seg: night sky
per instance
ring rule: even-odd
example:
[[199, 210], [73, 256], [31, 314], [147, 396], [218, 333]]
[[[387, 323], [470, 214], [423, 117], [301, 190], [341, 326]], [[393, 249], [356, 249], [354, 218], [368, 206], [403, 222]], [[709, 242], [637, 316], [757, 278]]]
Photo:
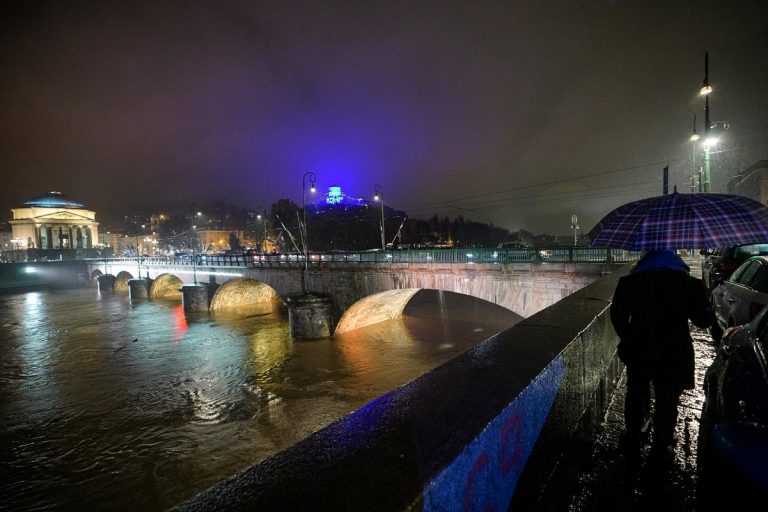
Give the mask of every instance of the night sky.
[[703, 130], [704, 101], [697, 93], [704, 76], [704, 52], [709, 51], [712, 121], [729, 121], [730, 127], [713, 161], [713, 191], [722, 193], [733, 175], [768, 155], [768, 1], [598, 1], [418, 2], [158, 1], [4, 2], [0, 10], [0, 131], [0, 220], [10, 219], [10, 209], [43, 192], [57, 190], [87, 205], [102, 223], [127, 210], [162, 209], [173, 202], [219, 200], [249, 208], [267, 207], [282, 197], [301, 203], [303, 173], [315, 172], [320, 190], [339, 184], [348, 195], [371, 198], [376, 184], [382, 187], [386, 204], [421, 219], [437, 214], [491, 222], [504, 228], [567, 234], [575, 212], [585, 233], [607, 212], [622, 203], [661, 193], [662, 167], [670, 165], [670, 187], [690, 191], [691, 147], [688, 140], [696, 113], [699, 133]]

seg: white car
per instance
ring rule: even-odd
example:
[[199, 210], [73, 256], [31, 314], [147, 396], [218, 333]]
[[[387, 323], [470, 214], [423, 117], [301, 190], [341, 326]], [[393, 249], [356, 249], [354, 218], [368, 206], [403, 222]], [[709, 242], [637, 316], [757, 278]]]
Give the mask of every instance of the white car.
[[768, 303], [768, 256], [754, 256], [747, 260], [738, 267], [725, 282], [716, 273], [712, 284], [716, 285], [712, 291], [712, 302], [717, 323], [711, 327], [711, 333], [715, 341], [719, 341], [724, 330], [730, 327], [746, 324], [752, 320]]

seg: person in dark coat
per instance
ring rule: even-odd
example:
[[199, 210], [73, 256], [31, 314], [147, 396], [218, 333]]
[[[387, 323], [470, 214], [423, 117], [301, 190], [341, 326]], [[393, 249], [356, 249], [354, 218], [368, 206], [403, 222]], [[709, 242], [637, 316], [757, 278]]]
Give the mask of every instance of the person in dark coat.
[[679, 400], [683, 390], [694, 388], [694, 350], [688, 321], [701, 328], [709, 327], [715, 319], [702, 281], [689, 275], [690, 269], [674, 251], [653, 250], [645, 253], [630, 274], [619, 279], [610, 308], [610, 318], [619, 337], [618, 354], [627, 371], [627, 389], [625, 401], [625, 447], [630, 455], [639, 455], [641, 433], [650, 400], [650, 386], [653, 382], [655, 405], [653, 425], [653, 451], [659, 453], [668, 452], [673, 443]]

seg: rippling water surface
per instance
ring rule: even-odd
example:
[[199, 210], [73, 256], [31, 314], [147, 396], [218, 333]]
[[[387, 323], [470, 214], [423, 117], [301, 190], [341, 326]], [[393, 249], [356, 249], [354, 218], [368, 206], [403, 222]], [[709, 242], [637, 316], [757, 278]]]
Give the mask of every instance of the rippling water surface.
[[288, 446], [369, 401], [461, 353], [500, 329], [471, 322], [408, 318], [386, 322], [331, 339], [296, 342], [289, 335], [286, 310], [277, 304], [212, 316], [205, 314], [185, 315], [179, 302], [131, 303], [125, 294], [99, 293], [90, 289], [58, 292], [37, 292], [0, 296], [0, 438], [5, 477], [0, 480], [0, 496], [8, 509], [166, 509], [244, 468]]

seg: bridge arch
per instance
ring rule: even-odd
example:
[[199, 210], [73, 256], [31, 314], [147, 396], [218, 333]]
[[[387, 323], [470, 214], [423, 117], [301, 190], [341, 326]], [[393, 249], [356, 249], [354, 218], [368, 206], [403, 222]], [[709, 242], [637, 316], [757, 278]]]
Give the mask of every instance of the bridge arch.
[[181, 299], [182, 295], [180, 289], [182, 287], [183, 283], [182, 279], [175, 275], [170, 273], [164, 273], [157, 276], [154, 280], [149, 291], [149, 297], [152, 299], [156, 298], [173, 299]]
[[250, 278], [237, 278], [226, 281], [216, 291], [211, 301], [210, 310], [213, 311], [242, 306], [271, 302], [277, 300], [279, 297], [275, 289], [268, 285], [258, 280]]
[[368, 296], [358, 301], [346, 310], [338, 323], [335, 333], [339, 334], [380, 322], [404, 316], [422, 317], [426, 318], [452, 316], [460, 319], [462, 315], [478, 319], [485, 323], [503, 328], [510, 327], [524, 318], [506, 308], [471, 295], [435, 289], [410, 288], [385, 291]]
[[98, 286], [97, 279], [104, 273], [100, 270], [98, 269], [94, 269], [90, 274], [90, 286]]
[[122, 271], [117, 274], [115, 281], [114, 287], [115, 291], [128, 291], [129, 287], [127, 282], [133, 278], [132, 274], [126, 271]]

